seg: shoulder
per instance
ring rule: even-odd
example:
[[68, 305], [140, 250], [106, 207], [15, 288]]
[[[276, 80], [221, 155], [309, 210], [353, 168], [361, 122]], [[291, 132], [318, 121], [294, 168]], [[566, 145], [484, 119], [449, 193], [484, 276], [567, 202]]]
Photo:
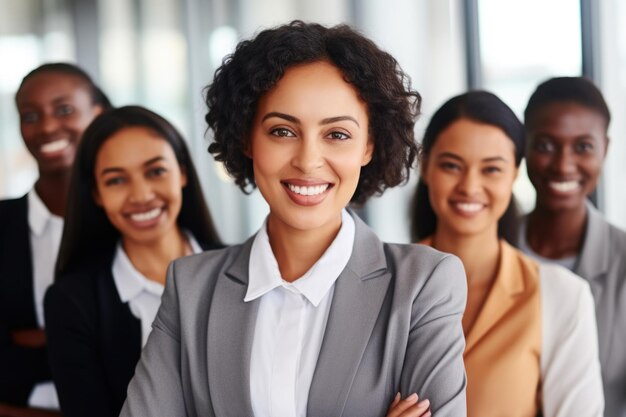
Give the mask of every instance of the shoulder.
[[545, 263], [539, 263], [539, 276], [542, 293], [549, 297], [563, 298], [578, 297], [583, 293], [590, 291], [587, 281], [565, 268], [557, 264]]
[[588, 282], [560, 265], [541, 263], [539, 269], [542, 304], [542, 315], [544, 323], [544, 334], [549, 335], [564, 334], [569, 332], [573, 328], [580, 325], [581, 321], [588, 317], [595, 317], [594, 300]]
[[417, 291], [424, 295], [434, 296], [438, 294], [444, 297], [457, 297], [465, 302], [467, 290], [467, 283], [464, 268], [459, 258], [453, 255], [441, 252], [431, 247], [420, 244], [389, 244], [384, 245], [388, 266], [395, 279], [397, 286], [402, 286], [413, 291]]
[[70, 271], [60, 276], [48, 289], [45, 296], [45, 304], [48, 309], [48, 305], [61, 304], [71, 302], [80, 305], [90, 305], [97, 296], [100, 281], [110, 281], [111, 286], [114, 286], [111, 274], [111, 261], [88, 264], [87, 263], [77, 266]]
[[[178, 259], [172, 262], [169, 267], [168, 282], [171, 276], [174, 282], [165, 284], [175, 285], [177, 291], [192, 292], [201, 291], [207, 285], [211, 285], [226, 271], [234, 264], [242, 262], [242, 251], [245, 250], [246, 244], [241, 244], [219, 249], [210, 250]], [[246, 263], [240, 266], [247, 271], [249, 257], [244, 256]]]
[[0, 213], [3, 213], [11, 211], [19, 211], [24, 210], [27, 206], [27, 195], [17, 198], [0, 200]]
[[0, 230], [2, 230], [5, 225], [10, 225], [19, 218], [22, 218], [26, 223], [28, 216], [28, 204], [27, 195], [16, 199], [10, 199], [0, 200]]
[[243, 245], [236, 245], [217, 249], [207, 250], [200, 253], [180, 258], [172, 262], [171, 268], [177, 275], [196, 276], [203, 272], [218, 269], [222, 269], [233, 263], [234, 259], [239, 255]]

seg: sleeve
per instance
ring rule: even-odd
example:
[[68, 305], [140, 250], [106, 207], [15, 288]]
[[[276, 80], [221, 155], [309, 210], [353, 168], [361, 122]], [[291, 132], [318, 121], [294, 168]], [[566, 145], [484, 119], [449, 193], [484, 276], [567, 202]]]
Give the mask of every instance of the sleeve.
[[177, 295], [174, 262], [168, 268], [166, 283], [166, 287], [162, 297], [161, 305], [154, 322], [152, 331], [144, 348], [134, 376], [129, 385], [127, 398], [119, 417], [182, 417], [187, 416], [181, 379], [181, 358], [179, 300]]
[[543, 320], [541, 365], [543, 413], [545, 417], [564, 417], [576, 415], [595, 417], [603, 416], [604, 402], [600, 366], [598, 354], [598, 343], [594, 303], [589, 286], [584, 280], [562, 267], [555, 265], [541, 265], [540, 270], [542, 297], [542, 316]]
[[446, 256], [437, 265], [414, 301], [406, 355], [401, 380], [401, 390], [404, 396], [416, 391], [420, 397], [430, 400], [432, 414], [438, 417], [461, 417], [466, 415], [466, 378], [463, 359], [465, 341], [461, 322], [466, 303], [467, 289], [464, 269], [459, 259], [453, 256]]
[[17, 346], [13, 343], [11, 336], [11, 330], [5, 321], [0, 316], [0, 401], [4, 401], [14, 403], [18, 405], [26, 405], [29, 397], [36, 383], [45, 381], [51, 379], [46, 348], [32, 348]]
[[44, 307], [50, 364], [63, 415], [67, 417], [99, 416], [108, 417], [115, 415], [108, 393], [102, 362], [99, 357], [98, 338], [95, 323], [98, 319], [84, 306], [91, 301], [84, 297], [72, 296], [66, 289], [53, 284], [48, 290], [44, 300]]

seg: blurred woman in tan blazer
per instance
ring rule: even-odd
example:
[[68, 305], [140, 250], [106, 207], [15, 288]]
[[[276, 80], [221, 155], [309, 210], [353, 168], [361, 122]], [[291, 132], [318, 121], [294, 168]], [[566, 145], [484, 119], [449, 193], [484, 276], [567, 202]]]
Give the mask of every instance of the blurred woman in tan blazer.
[[515, 212], [512, 200], [512, 188], [524, 150], [524, 134], [522, 124], [504, 102], [491, 93], [475, 91], [452, 98], [435, 113], [427, 129], [423, 140], [421, 177], [414, 203], [412, 231], [415, 240], [460, 257], [466, 270], [468, 283], [468, 301], [462, 324], [466, 339], [464, 358], [468, 380], [467, 392], [468, 416], [492, 417], [533, 417], [541, 413], [546, 417], [563, 416], [602, 416], [604, 405], [599, 365], [593, 301], [588, 283], [560, 266], [540, 265], [509, 245], [514, 239]]

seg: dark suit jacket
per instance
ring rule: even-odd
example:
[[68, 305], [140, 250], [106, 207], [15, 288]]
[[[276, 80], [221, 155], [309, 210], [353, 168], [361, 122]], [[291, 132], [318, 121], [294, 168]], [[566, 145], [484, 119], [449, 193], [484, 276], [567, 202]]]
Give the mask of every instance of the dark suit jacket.
[[[382, 417], [398, 390], [405, 395], [415, 392], [430, 400], [433, 414], [438, 417], [464, 417], [466, 413], [466, 381], [462, 355], [465, 346], [461, 320], [466, 301], [466, 280], [460, 259], [420, 245], [398, 245], [382, 243], [362, 221], [353, 216], [355, 221], [355, 239], [351, 258], [336, 282], [324, 336], [308, 396], [307, 417]], [[128, 396], [120, 417], [245, 417], [252, 416], [250, 384], [250, 355], [260, 298], [250, 302], [243, 301], [247, 289], [249, 258], [253, 238], [243, 244], [182, 259], [171, 263], [161, 305], [134, 377], [129, 386]]]
[[[113, 252], [95, 261], [88, 261], [62, 276], [47, 291], [44, 303], [50, 362], [62, 412], [65, 417], [105, 417], [118, 416], [126, 395], [127, 386], [132, 377], [141, 352], [141, 322], [131, 312], [128, 303], [123, 303], [115, 285], [112, 273]], [[216, 247], [200, 243], [205, 250]]]
[[38, 329], [33, 286], [32, 258], [30, 242], [30, 231], [28, 223], [28, 212], [27, 195], [17, 199], [0, 201], [0, 402], [18, 405], [26, 405], [33, 388], [37, 383], [51, 380], [46, 348], [27, 348], [16, 346], [12, 343], [11, 332], [15, 330]]
[[116, 288], [111, 271], [112, 256], [107, 255], [107, 259], [81, 266], [52, 285], [47, 292], [44, 303], [50, 362], [62, 412], [66, 417], [79, 416], [117, 416], [126, 396], [126, 387], [132, 376], [141, 351], [141, 328], [139, 320], [133, 316], [127, 303], [122, 302]]

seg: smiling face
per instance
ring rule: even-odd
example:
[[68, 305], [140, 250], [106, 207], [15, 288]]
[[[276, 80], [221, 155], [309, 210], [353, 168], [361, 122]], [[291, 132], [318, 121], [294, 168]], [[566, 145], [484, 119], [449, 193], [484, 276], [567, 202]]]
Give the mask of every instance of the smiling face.
[[451, 233], [456, 236], [470, 236], [485, 233], [497, 236], [498, 221], [507, 209], [512, 193], [512, 186], [517, 174], [513, 142], [502, 130], [494, 126], [465, 119], [459, 119], [446, 128], [437, 138], [422, 166], [422, 179], [428, 187], [430, 203], [437, 217], [437, 232]]
[[97, 154], [94, 172], [95, 184], [94, 197], [97, 204], [103, 208], [109, 220], [121, 234], [125, 243], [131, 242], [141, 244], [150, 243], [162, 238], [166, 238], [177, 231], [176, 220], [182, 207], [182, 189], [186, 184], [187, 178], [180, 166], [170, 145], [154, 131], [145, 127], [136, 126], [125, 128], [115, 133], [103, 143]]
[[535, 120], [527, 127], [528, 131], [527, 163], [529, 177], [537, 192], [537, 206], [552, 211], [557, 211], [583, 208], [586, 198], [596, 187], [606, 153], [608, 142], [606, 134], [606, 121], [600, 113], [573, 102], [556, 102], [547, 105], [536, 113]]
[[26, 146], [37, 162], [41, 174], [54, 173], [60, 171], [68, 171], [72, 166], [75, 156], [77, 146], [84, 131], [89, 124], [102, 110], [102, 106], [93, 104], [89, 86], [82, 80], [76, 76], [55, 72], [43, 72], [35, 75], [25, 81], [16, 98], [17, 107], [20, 117], [20, 126], [23, 139]]
[[341, 210], [348, 204], [356, 189], [362, 167], [372, 159], [373, 143], [369, 140], [367, 105], [359, 98], [356, 89], [345, 81], [340, 71], [328, 62], [322, 61], [290, 67], [275, 86], [260, 99], [256, 115], [251, 132], [249, 155], [252, 159], [255, 181], [260, 191], [270, 207], [269, 227], [284, 227], [300, 230], [320, 230], [337, 231], [341, 223]]

